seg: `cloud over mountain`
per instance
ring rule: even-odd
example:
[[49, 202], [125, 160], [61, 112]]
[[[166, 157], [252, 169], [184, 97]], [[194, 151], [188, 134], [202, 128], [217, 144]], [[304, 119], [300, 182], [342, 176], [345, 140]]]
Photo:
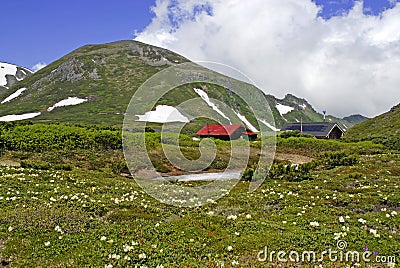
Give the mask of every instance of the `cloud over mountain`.
[[318, 15], [322, 8], [311, 1], [287, 0], [255, 0], [247, 1], [229, 0], [203, 1], [193, 0], [158, 0], [152, 10], [156, 16], [143, 32], [137, 33], [136, 40], [171, 49], [193, 60], [206, 60], [220, 62], [234, 67], [244, 72], [264, 91], [281, 97], [288, 92], [304, 97], [313, 102], [318, 110], [327, 109], [328, 113], [340, 116], [357, 113], [373, 116], [388, 110], [400, 99], [398, 87], [400, 80], [398, 73], [400, 67], [400, 3], [384, 11], [378, 16], [364, 15], [362, 2], [357, 2], [348, 13], [325, 20]]

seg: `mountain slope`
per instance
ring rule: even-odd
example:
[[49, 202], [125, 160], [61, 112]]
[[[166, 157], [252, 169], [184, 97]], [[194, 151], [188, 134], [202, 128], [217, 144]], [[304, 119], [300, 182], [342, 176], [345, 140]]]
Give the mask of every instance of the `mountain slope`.
[[369, 119], [369, 118], [359, 114], [354, 114], [356, 115], [351, 115], [343, 118], [343, 120], [345, 120], [355, 125], [363, 122]]
[[[88, 45], [80, 48], [68, 54], [18, 83], [5, 92], [0, 92], [0, 120], [30, 119], [35, 122], [63, 122], [96, 124], [120, 126], [123, 121], [124, 114], [132, 96], [143, 83], [154, 74], [172, 65], [189, 61], [185, 58], [168, 50], [130, 40], [98, 45]], [[201, 97], [205, 102], [198, 104], [204, 108], [215, 110], [216, 116], [223, 122], [228, 123], [234, 117], [242, 117], [242, 121], [251, 129], [256, 125], [255, 119], [251, 114], [246, 104], [236, 95], [229, 90], [217, 85], [200, 83], [195, 83], [182, 86], [170, 92], [161, 99], [158, 104], [175, 106], [189, 99]], [[264, 95], [271, 108], [275, 121], [265, 122], [273, 128], [280, 128], [286, 121], [319, 121], [324, 120], [322, 114], [316, 112], [307, 101], [288, 94], [282, 100], [270, 95]], [[219, 112], [207, 98], [214, 98], [230, 106], [229, 116]], [[338, 122], [344, 128], [351, 127], [353, 123], [329, 115], [326, 120]], [[198, 119], [192, 130], [205, 123], [204, 119]]]
[[[186, 59], [172, 52], [133, 41], [120, 41], [102, 45], [89, 45], [79, 48], [47, 66], [21, 82], [12, 89], [27, 88], [22, 94], [11, 102], [6, 103], [1, 106], [1, 115], [10, 114], [21, 114], [35, 112], [42, 112], [35, 120], [43, 122], [56, 121], [91, 123], [96, 124], [122, 124], [123, 115], [133, 93], [143, 82], [154, 74], [170, 65], [187, 61]], [[74, 97], [89, 100], [79, 105], [57, 108], [50, 112], [46, 111], [55, 104], [70, 97]], [[0, 95], [0, 101], [8, 96], [4, 93]]]
[[346, 138], [352, 140], [361, 140], [377, 138], [388, 137], [400, 137], [400, 104], [396, 105], [389, 111], [376, 117], [363, 122], [355, 126], [348, 130], [346, 134]]

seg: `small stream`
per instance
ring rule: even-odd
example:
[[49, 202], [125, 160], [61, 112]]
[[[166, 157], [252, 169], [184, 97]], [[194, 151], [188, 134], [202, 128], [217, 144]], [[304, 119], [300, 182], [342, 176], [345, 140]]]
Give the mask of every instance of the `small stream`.
[[188, 174], [176, 176], [170, 176], [162, 177], [167, 180], [188, 181], [205, 181], [224, 180], [239, 179], [241, 172], [240, 170], [230, 170], [225, 172], [207, 173], [198, 173]]

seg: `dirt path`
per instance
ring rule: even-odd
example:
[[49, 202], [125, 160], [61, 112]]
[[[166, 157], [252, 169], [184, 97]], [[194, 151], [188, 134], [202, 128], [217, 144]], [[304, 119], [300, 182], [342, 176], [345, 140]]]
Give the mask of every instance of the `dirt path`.
[[8, 166], [19, 167], [20, 165], [20, 163], [15, 161], [9, 160], [0, 160], [0, 166]]
[[314, 160], [315, 159], [306, 156], [295, 154], [280, 153], [276, 153], [275, 155], [275, 159], [280, 160], [285, 160], [289, 161], [294, 164], [301, 164], [310, 162]]

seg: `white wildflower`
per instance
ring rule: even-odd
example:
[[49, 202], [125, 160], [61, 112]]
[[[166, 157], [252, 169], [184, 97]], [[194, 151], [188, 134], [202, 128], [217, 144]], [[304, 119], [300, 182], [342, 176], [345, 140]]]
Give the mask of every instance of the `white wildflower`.
[[310, 222], [310, 226], [315, 227], [319, 227], [319, 223], [315, 221], [314, 222]]
[[361, 218], [359, 218], [358, 221], [359, 222], [363, 224], [365, 224], [367, 221]]
[[226, 218], [229, 220], [229, 219], [236, 220], [237, 218], [237, 216], [235, 215], [230, 215]]
[[128, 252], [132, 250], [133, 248], [133, 246], [130, 246], [125, 244], [124, 246], [123, 244], [123, 250], [124, 252]]
[[377, 232], [377, 230], [373, 229], [368, 230], [371, 231], [369, 232], [375, 236], [373, 237], [380, 237], [380, 236]]
[[117, 254], [116, 255], [115, 253], [111, 255], [112, 260], [113, 259], [118, 259], [116, 260], [120, 259], [121, 256]]

